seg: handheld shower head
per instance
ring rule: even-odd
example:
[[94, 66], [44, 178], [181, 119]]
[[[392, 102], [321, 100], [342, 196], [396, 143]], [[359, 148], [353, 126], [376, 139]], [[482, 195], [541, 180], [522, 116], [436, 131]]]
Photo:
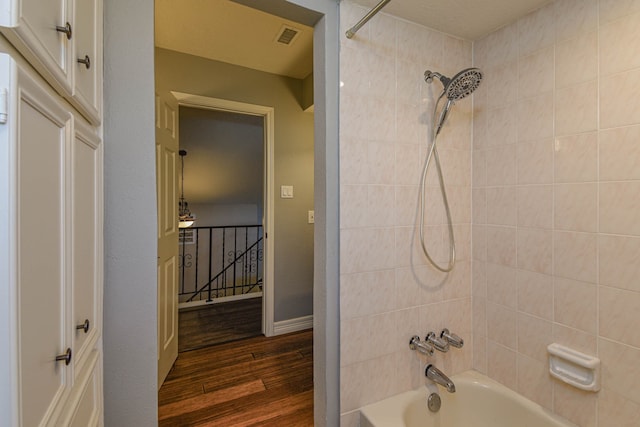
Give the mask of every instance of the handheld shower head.
[[424, 74], [425, 80], [427, 83], [431, 83], [434, 78], [438, 78], [444, 86], [444, 93], [450, 101], [456, 101], [464, 98], [477, 89], [483, 77], [482, 72], [477, 68], [467, 68], [456, 74], [453, 78], [449, 78], [439, 73], [427, 70]]

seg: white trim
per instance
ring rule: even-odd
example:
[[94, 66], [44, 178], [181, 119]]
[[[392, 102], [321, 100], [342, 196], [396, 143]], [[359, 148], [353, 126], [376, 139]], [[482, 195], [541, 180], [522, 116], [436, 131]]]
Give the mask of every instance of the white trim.
[[280, 321], [274, 323], [274, 335], [278, 335], [305, 330], [313, 328], [313, 315], [308, 315], [302, 317]]
[[251, 293], [215, 298], [210, 301], [204, 300], [179, 303], [178, 306], [179, 309], [185, 309], [200, 306], [222, 303], [242, 300], [256, 298], [264, 296], [262, 292], [253, 292]]
[[265, 148], [264, 155], [265, 167], [263, 221], [263, 229], [265, 238], [264, 253], [263, 302], [263, 310], [262, 333], [268, 337], [274, 335], [274, 245], [275, 236], [273, 207], [274, 203], [274, 143], [275, 139], [274, 132], [274, 107], [251, 104], [172, 91], [172, 95], [177, 99], [179, 105], [197, 108], [211, 109], [258, 116], [262, 116], [264, 120], [264, 138]]

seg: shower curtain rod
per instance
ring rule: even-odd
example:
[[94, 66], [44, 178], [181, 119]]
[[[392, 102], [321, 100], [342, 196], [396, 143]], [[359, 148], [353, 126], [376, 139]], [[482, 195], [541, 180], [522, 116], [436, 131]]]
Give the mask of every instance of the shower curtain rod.
[[365, 24], [375, 15], [388, 3], [392, 0], [382, 0], [370, 11], [359, 21], [345, 33], [347, 38], [351, 39], [361, 27]]

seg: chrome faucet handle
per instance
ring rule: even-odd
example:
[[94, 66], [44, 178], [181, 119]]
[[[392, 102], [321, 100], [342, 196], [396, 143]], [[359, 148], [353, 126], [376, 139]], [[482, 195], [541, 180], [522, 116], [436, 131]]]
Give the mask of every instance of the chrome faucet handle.
[[441, 331], [440, 336], [442, 338], [446, 340], [450, 345], [455, 347], [458, 348], [462, 348], [464, 344], [464, 340], [462, 338], [455, 334], [450, 332], [447, 328], [446, 328]]
[[443, 352], [447, 352], [449, 349], [449, 343], [446, 339], [439, 337], [433, 332], [429, 332], [425, 339], [425, 341], [433, 346], [437, 350]]
[[415, 335], [410, 339], [409, 346], [411, 350], [417, 350], [422, 353], [431, 356], [434, 354], [434, 350], [433, 346], [425, 341], [420, 340], [419, 336]]

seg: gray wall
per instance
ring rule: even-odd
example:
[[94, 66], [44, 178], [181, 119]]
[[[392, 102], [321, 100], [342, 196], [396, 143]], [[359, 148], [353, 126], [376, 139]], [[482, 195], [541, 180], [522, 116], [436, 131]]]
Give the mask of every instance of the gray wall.
[[[307, 223], [307, 211], [313, 209], [313, 115], [303, 111], [300, 105], [302, 94], [302, 80], [279, 76], [225, 63], [163, 49], [156, 49], [156, 87], [158, 92], [174, 91], [259, 105], [274, 107], [275, 113], [274, 181], [276, 194], [274, 206], [275, 257], [274, 274], [274, 321], [281, 321], [313, 314], [313, 225]], [[280, 185], [294, 185], [294, 199], [280, 199]]]
[[105, 19], [104, 56], [104, 88], [105, 252], [104, 311], [104, 360], [105, 426], [157, 426], [157, 241], [156, 210], [154, 97], [153, 68], [153, 39], [154, 15], [153, 0], [111, 0], [104, 2]]
[[[157, 426], [157, 349], [156, 264], [154, 127], [153, 0], [111, 0], [105, 3], [105, 104], [105, 299], [104, 303], [105, 385], [105, 427], [136, 426]], [[339, 338], [338, 167], [338, 8], [336, 0], [291, 0], [296, 3], [325, 15], [317, 24], [314, 36], [315, 136], [315, 199], [316, 217], [314, 247], [314, 417], [316, 426], [339, 426]], [[266, 7], [285, 1], [255, 1]], [[145, 225], [127, 218], [149, 218]]]

